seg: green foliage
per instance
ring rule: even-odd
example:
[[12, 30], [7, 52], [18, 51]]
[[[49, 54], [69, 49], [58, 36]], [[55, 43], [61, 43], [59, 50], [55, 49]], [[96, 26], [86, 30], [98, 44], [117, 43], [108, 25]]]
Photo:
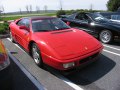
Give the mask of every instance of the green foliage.
[[63, 14], [63, 9], [61, 14], [61, 10], [57, 12], [56, 16], [59, 17], [61, 16], [59, 15], [65, 15], [65, 14], [69, 15], [77, 12], [84, 12], [82, 13], [87, 12], [103, 12], [103, 10], [94, 10], [82, 9], [79, 9], [75, 10], [65, 10]]
[[1, 22], [3, 20], [1, 16], [0, 19]]
[[56, 15], [59, 19], [60, 15], [65, 15], [67, 13], [63, 10], [58, 10], [60, 11], [57, 11]]
[[12, 17], [5, 17], [4, 16], [3, 21], [6, 21], [18, 19], [22, 17], [23, 16], [16, 16]]
[[109, 11], [117, 11], [117, 10], [120, 6], [120, 0], [109, 0], [107, 3], [107, 7]]
[[66, 12], [65, 10], [66, 14], [71, 14], [76, 12], [76, 10], [66, 10]]
[[2, 23], [0, 23], [0, 34], [4, 34], [8, 32], [8, 23], [6, 22]]

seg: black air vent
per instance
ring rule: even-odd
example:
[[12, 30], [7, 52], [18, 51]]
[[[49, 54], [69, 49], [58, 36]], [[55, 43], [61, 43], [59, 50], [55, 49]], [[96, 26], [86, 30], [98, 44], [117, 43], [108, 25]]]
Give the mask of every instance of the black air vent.
[[80, 64], [87, 62], [93, 59], [99, 55], [99, 53], [97, 53], [93, 54], [93, 55], [88, 57], [81, 60], [80, 59]]
[[68, 30], [66, 31], [61, 31], [50, 33], [53, 34], [57, 34], [61, 33], [70, 32], [74, 30]]

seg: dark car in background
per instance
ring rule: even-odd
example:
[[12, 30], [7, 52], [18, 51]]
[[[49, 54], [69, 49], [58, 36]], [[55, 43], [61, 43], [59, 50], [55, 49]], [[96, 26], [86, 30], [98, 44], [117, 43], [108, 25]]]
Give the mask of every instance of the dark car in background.
[[109, 43], [113, 40], [117, 38], [118, 39], [120, 35], [120, 24], [112, 21], [104, 17], [99, 13], [74, 13], [74, 14], [67, 16], [61, 16], [61, 19], [69, 25], [73, 27], [77, 27], [89, 33], [90, 34], [91, 34], [100, 39], [100, 41], [102, 41], [104, 43]]
[[12, 85], [11, 87], [12, 81], [12, 74], [10, 65], [10, 61], [4, 46], [1, 40], [0, 41], [0, 90], [12, 90]]
[[120, 12], [97, 12], [100, 14], [104, 17], [113, 21], [120, 23]]

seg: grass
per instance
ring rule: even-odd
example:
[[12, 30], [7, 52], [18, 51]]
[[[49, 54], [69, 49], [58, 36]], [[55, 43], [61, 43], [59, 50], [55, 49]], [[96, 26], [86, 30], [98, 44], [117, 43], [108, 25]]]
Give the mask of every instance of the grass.
[[2, 23], [0, 23], [0, 34], [4, 34], [7, 33], [8, 27], [8, 23], [6, 22]]
[[2, 17], [2, 20], [5, 21], [13, 20], [23, 17], [21, 16], [16, 16], [14, 17]]
[[25, 13], [10, 13], [12, 14], [7, 13], [3, 14], [2, 12], [1, 16], [6, 16], [19, 15], [24, 15], [37, 14], [45, 14], [52, 13], [56, 13], [58, 11], [53, 11], [55, 12], [40, 12], [36, 13], [38, 12]]
[[9, 17], [2, 17], [2, 21], [6, 21], [13, 20], [24, 17], [35, 16], [55, 16], [57, 14], [55, 13], [47, 13], [45, 14], [35, 14], [37, 15], [28, 14], [20, 16], [21, 15], [17, 16], [14, 15], [13, 17], [12, 15]]

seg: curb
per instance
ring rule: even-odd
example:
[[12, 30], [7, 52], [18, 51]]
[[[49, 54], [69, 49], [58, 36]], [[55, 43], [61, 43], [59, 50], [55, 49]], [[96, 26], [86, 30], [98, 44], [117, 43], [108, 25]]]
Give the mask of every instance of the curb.
[[4, 35], [0, 34], [0, 39], [7, 38], [11, 36], [8, 34], [4, 34], [6, 35], [2, 34]]
[[30, 81], [31, 79], [31, 81], [38, 89], [39, 90], [47, 90], [34, 76], [20, 63], [9, 51], [8, 54], [9, 56], [12, 60], [19, 68], [29, 79]]

